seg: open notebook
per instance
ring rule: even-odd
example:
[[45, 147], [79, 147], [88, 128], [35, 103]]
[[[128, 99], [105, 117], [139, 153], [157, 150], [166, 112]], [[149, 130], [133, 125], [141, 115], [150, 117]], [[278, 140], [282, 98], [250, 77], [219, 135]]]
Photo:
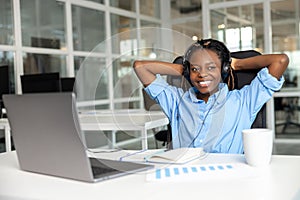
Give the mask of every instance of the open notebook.
[[144, 159], [146, 162], [155, 163], [160, 163], [179, 164], [184, 164], [200, 158], [204, 156], [206, 154], [205, 153], [202, 148], [177, 148], [179, 149], [175, 149], [161, 152], [157, 152], [144, 157]]

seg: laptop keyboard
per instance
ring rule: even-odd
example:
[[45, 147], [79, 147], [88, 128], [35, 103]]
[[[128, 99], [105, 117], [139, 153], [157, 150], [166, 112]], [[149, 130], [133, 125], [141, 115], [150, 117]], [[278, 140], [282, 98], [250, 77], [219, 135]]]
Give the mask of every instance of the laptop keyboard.
[[108, 168], [96, 166], [92, 166], [92, 172], [94, 176], [95, 176], [108, 173], [117, 171], [119, 171], [113, 168]]

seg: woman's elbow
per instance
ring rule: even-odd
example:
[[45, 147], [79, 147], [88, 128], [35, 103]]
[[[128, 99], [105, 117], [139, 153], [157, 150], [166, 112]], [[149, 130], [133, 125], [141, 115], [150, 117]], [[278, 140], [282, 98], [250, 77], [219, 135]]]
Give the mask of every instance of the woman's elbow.
[[138, 60], [135, 60], [133, 64], [133, 68], [135, 69], [139, 68], [143, 66], [142, 61]]
[[289, 57], [285, 54], [281, 54], [279, 62], [280, 62], [280, 64], [284, 69], [284, 70], [288, 67], [289, 61]]

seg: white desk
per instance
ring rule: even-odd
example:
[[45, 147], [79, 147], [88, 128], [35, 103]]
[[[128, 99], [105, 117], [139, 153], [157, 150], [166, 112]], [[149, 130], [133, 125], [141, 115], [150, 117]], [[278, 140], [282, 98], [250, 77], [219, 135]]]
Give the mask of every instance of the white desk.
[[[141, 131], [142, 147], [144, 149], [148, 149], [147, 138], [147, 131], [151, 129], [163, 126], [169, 123], [168, 119], [163, 112], [159, 111], [151, 111], [151, 112], [143, 110], [115, 110], [113, 111], [108, 111], [88, 112], [80, 114], [80, 122], [83, 130], [90, 131], [95, 131], [100, 130], [104, 131], [107, 130], [114, 131], [118, 130], [127, 131]], [[115, 136], [112, 139], [112, 144], [115, 145]]]
[[[204, 180], [179, 182], [146, 182], [145, 178], [145, 174], [140, 174], [130, 175], [98, 183], [87, 183], [32, 173], [19, 170], [18, 164], [15, 152], [9, 152], [0, 154], [0, 199], [11, 200], [33, 200], [31, 199], [64, 200], [68, 199], [77, 200], [81, 200], [86, 199], [91, 200], [108, 199], [115, 200], [119, 199], [144, 200], [156, 200], [165, 199], [180, 200], [184, 199], [235, 200], [296, 200], [300, 199], [300, 156], [273, 156], [271, 165], [266, 168], [265, 176], [254, 178], [230, 179], [202, 181]], [[233, 155], [211, 154], [205, 160], [196, 161], [201, 164], [207, 160], [214, 160], [220, 163], [234, 160], [237, 163], [245, 163], [243, 155]]]
[[[273, 95], [273, 98], [291, 97], [295, 97], [300, 98], [300, 92], [298, 88], [298, 90], [291, 88], [292, 89], [288, 89], [284, 88], [286, 89], [281, 89], [283, 90], [279, 92], [275, 92]], [[296, 138], [289, 139], [285, 138], [276, 138], [275, 136], [275, 141], [278, 142], [296, 143], [300, 143], [300, 140]], [[272, 116], [272, 127], [271, 127], [274, 131], [276, 127], [275, 118], [275, 110], [274, 103], [273, 101], [272, 103], [272, 107], [271, 111], [270, 116]], [[272, 100], [274, 101], [274, 99]]]
[[1, 118], [0, 121], [0, 129], [3, 129], [4, 130], [5, 142], [5, 147], [7, 152], [11, 151], [11, 139], [10, 128], [7, 118]]

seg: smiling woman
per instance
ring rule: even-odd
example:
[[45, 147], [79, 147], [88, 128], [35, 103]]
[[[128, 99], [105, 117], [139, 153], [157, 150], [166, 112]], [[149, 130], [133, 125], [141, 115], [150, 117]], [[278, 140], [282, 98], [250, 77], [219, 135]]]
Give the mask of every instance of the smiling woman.
[[[172, 129], [172, 144], [173, 148], [187, 147], [201, 147], [207, 152], [232, 153], [243, 153], [242, 136], [242, 130], [250, 128], [260, 108], [271, 98], [273, 93], [281, 88], [284, 81], [282, 76], [289, 62], [288, 57], [284, 54], [276, 54], [262, 55], [250, 58], [241, 59], [231, 58], [230, 53], [226, 46], [220, 41], [212, 39], [208, 39], [198, 41], [190, 46], [183, 57], [183, 63], [179, 64], [157, 61], [135, 61], [134, 68], [137, 75], [145, 87], [145, 91], [159, 104], [169, 119]], [[240, 70], [247, 69], [261, 69], [256, 78], [252, 81], [250, 85], [237, 90], [232, 90], [231, 85], [233, 80], [232, 69]], [[178, 75], [182, 74], [190, 83], [192, 87], [188, 91], [169, 85], [160, 75]], [[223, 82], [228, 79], [229, 85]]]

